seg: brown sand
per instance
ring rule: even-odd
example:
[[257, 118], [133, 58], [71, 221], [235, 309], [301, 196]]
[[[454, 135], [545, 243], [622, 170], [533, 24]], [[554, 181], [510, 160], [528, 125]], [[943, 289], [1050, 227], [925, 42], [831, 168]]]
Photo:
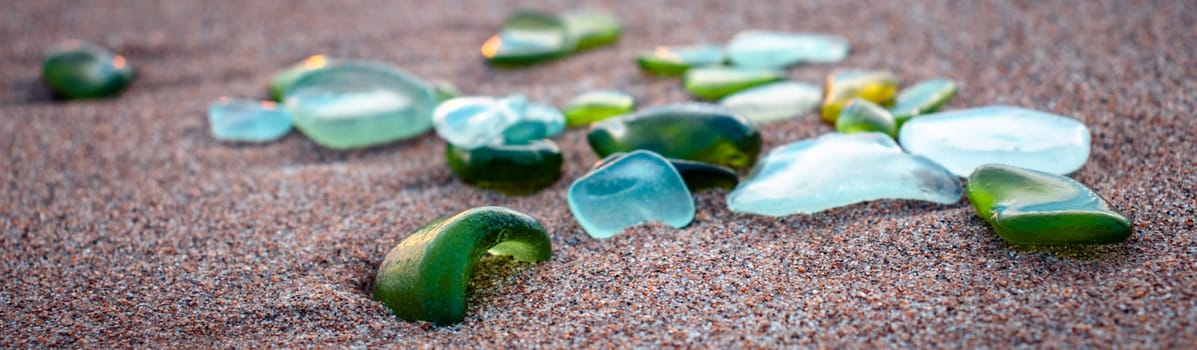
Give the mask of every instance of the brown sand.
[[[1197, 246], [1194, 235], [1197, 80], [1197, 4], [1191, 1], [1091, 1], [994, 3], [910, 1], [671, 2], [591, 4], [616, 10], [626, 22], [626, 36], [617, 45], [527, 70], [495, 71], [481, 64], [476, 49], [514, 6], [483, 1], [342, 3], [279, 1], [219, 4], [202, 1], [24, 1], [6, 4], [0, 14], [0, 228], [0, 347], [319, 346], [359, 345], [484, 347], [869, 345], [926, 347], [1124, 345], [1135, 347], [1191, 347], [1197, 344]], [[936, 76], [952, 77], [962, 86], [950, 109], [1006, 102], [1082, 119], [1093, 131], [1093, 156], [1073, 177], [1101, 193], [1136, 223], [1135, 235], [1121, 246], [1069, 251], [1019, 250], [1002, 243], [965, 202], [947, 206], [893, 200], [857, 205], [808, 216], [769, 218], [729, 213], [722, 192], [699, 192], [697, 220], [684, 230], [646, 224], [608, 241], [592, 240], [573, 222], [564, 191], [595, 160], [578, 129], [557, 138], [567, 153], [564, 179], [539, 195], [512, 198], [473, 189], [452, 178], [442, 161], [443, 142], [431, 134], [406, 142], [353, 152], [323, 150], [297, 133], [265, 146], [224, 145], [210, 138], [204, 116], [207, 103], [221, 96], [261, 96], [272, 71], [314, 53], [387, 61], [422, 76], [451, 80], [467, 93], [495, 95], [517, 92], [559, 105], [575, 94], [597, 88], [626, 89], [647, 106], [689, 100], [675, 80], [643, 77], [632, 62], [636, 52], [662, 44], [719, 43], [748, 28], [830, 32], [848, 36], [855, 52], [843, 64], [800, 66], [791, 71], [795, 79], [816, 82], [837, 66], [892, 70], [907, 83]], [[551, 229], [555, 256], [539, 266], [489, 257], [475, 276], [467, 322], [447, 329], [398, 321], [368, 295], [373, 272], [388, 249], [414, 229], [438, 216], [481, 205], [502, 205], [530, 213]], [[126, 54], [142, 71], [134, 86], [118, 99], [68, 103], [52, 101], [37, 81], [42, 50], [59, 39], [88, 38]], [[764, 128], [766, 148], [831, 131], [813, 114]], [[532, 5], [562, 11], [568, 3]]]

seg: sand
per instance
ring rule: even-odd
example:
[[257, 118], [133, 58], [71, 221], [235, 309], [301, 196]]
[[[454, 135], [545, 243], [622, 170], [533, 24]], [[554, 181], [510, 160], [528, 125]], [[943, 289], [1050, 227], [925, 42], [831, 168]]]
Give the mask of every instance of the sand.
[[[477, 49], [515, 5], [485, 1], [421, 2], [303, 2], [279, 0], [229, 3], [190, 1], [25, 1], [7, 4], [0, 13], [0, 273], [0, 347], [343, 347], [652, 347], [895, 346], [962, 348], [1024, 346], [1181, 348], [1197, 346], [1197, 245], [1195, 239], [1197, 120], [1197, 4], [1191, 1], [975, 2], [970, 1], [590, 2], [589, 6], [616, 10], [627, 24], [619, 44], [525, 70], [494, 70], [481, 63]], [[1078, 250], [1023, 249], [1005, 245], [964, 201], [953, 205], [884, 200], [815, 214], [773, 218], [731, 213], [720, 190], [699, 193], [697, 219], [684, 230], [645, 224], [607, 241], [590, 239], [572, 218], [565, 201], [566, 188], [596, 160], [579, 129], [557, 137], [567, 155], [563, 179], [537, 195], [512, 198], [468, 187], [452, 177], [443, 162], [443, 142], [431, 134], [403, 142], [349, 153], [322, 149], [297, 133], [265, 146], [231, 145], [214, 140], [206, 129], [205, 106], [220, 96], [265, 97], [267, 80], [275, 70], [316, 53], [389, 62], [420, 76], [451, 81], [470, 94], [524, 93], [532, 100], [560, 105], [576, 94], [601, 87], [626, 90], [647, 106], [690, 100], [677, 80], [644, 77], [633, 63], [635, 54], [658, 45], [724, 42], [743, 29], [829, 32], [847, 36], [854, 49], [840, 64], [796, 66], [792, 78], [817, 83], [834, 68], [890, 69], [906, 83], [939, 76], [954, 78], [962, 87], [949, 109], [1009, 103], [1083, 120], [1093, 133], [1092, 156], [1072, 177], [1098, 191], [1136, 223], [1133, 237], [1122, 245]], [[389, 249], [412, 230], [441, 215], [482, 205], [501, 205], [528, 212], [550, 228], [556, 255], [543, 265], [488, 257], [474, 276], [466, 322], [442, 328], [398, 321], [368, 295], [375, 268]], [[121, 52], [141, 70], [135, 84], [120, 98], [85, 102], [55, 102], [37, 80], [42, 51], [60, 39], [87, 38]], [[767, 148], [833, 131], [811, 114], [762, 128]], [[573, 5], [562, 2], [526, 5], [556, 11]]]

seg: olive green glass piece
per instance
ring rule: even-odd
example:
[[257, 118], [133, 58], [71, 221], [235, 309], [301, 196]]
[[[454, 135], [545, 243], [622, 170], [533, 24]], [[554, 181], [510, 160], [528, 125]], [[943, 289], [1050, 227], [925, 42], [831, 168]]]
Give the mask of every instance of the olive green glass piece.
[[42, 75], [44, 83], [57, 95], [72, 99], [86, 99], [112, 96], [124, 90], [132, 81], [134, 74], [133, 68], [125, 58], [90, 42], [78, 40], [69, 40], [56, 45], [50, 49], [42, 65]]
[[1110, 206], [1104, 198], [1078, 182], [1064, 176], [1007, 165], [988, 164], [979, 167], [969, 176], [966, 189], [968, 197], [978, 215], [990, 224], [999, 237], [1015, 245], [1079, 245], [1112, 244], [1124, 241], [1131, 235], [1133, 227], [1130, 221]]
[[892, 106], [898, 90], [898, 79], [892, 74], [887, 72], [856, 70], [847, 70], [836, 72], [828, 76], [824, 88], [824, 99], [821, 114], [822, 119], [829, 123], [834, 123], [842, 110], [853, 98], [860, 98], [887, 107]]
[[[723, 189], [730, 190], [739, 184], [738, 175], [732, 169], [712, 164], [673, 158], [665, 158], [680, 174], [689, 191], [694, 192], [707, 189]], [[591, 169], [598, 169], [627, 154], [623, 152], [618, 152], [610, 155], [596, 163]]]
[[637, 63], [642, 70], [649, 73], [664, 76], [680, 76], [691, 68], [722, 64], [725, 59], [724, 48], [713, 45], [699, 45], [695, 46], [681, 46], [669, 47], [665, 46], [657, 47], [653, 51], [640, 54], [637, 58]]
[[551, 256], [551, 243], [545, 228], [535, 219], [523, 213], [503, 207], [479, 207], [438, 219], [418, 229], [404, 239], [387, 254], [378, 269], [373, 288], [373, 298], [383, 303], [398, 317], [407, 321], [426, 321], [441, 325], [458, 323], [464, 320], [466, 309], [466, 289], [475, 265], [485, 253], [512, 256], [515, 260], [529, 262], [547, 261]]
[[954, 97], [957, 91], [957, 84], [951, 80], [939, 78], [923, 81], [904, 89], [897, 95], [895, 104], [890, 110], [899, 128], [907, 121], [913, 117], [930, 113], [937, 111]]
[[696, 68], [686, 71], [683, 83], [685, 89], [695, 96], [710, 101], [718, 100], [728, 95], [754, 87], [780, 81], [787, 79], [787, 75], [784, 71], [768, 69], [740, 68], [721, 66], [709, 67]]
[[324, 55], [313, 55], [275, 74], [271, 79], [269, 84], [269, 88], [272, 100], [277, 101], [281, 101], [287, 90], [305, 73], [321, 68], [334, 62]]
[[549, 186], [560, 177], [563, 161], [561, 151], [557, 144], [550, 140], [538, 140], [522, 145], [481, 146], [473, 149], [465, 149], [446, 143], [446, 157], [450, 169], [462, 182], [508, 194], [530, 194]]
[[897, 129], [895, 120], [888, 110], [876, 104], [864, 99], [856, 98], [851, 101], [841, 112], [835, 123], [837, 131], [847, 134], [862, 132], [879, 132], [884, 133], [892, 138], [896, 137]]
[[608, 12], [595, 10], [575, 10], [563, 14], [560, 18], [565, 25], [568, 35], [576, 42], [577, 50], [585, 50], [610, 44], [618, 40], [622, 32], [622, 26], [619, 19], [613, 14]]
[[622, 92], [609, 90], [602, 90], [584, 93], [572, 99], [563, 110], [566, 121], [568, 127], [577, 127], [631, 112], [635, 106], [635, 100], [633, 96]]
[[575, 51], [576, 44], [570, 36], [565, 24], [557, 16], [537, 11], [524, 10], [517, 12], [507, 19], [500, 32], [485, 41], [481, 48], [482, 55], [489, 63], [502, 66], [518, 66], [538, 63], [562, 57]]
[[719, 106], [701, 103], [687, 103], [652, 108], [595, 123], [588, 134], [588, 142], [600, 158], [618, 152], [628, 152], [639, 149], [649, 150], [668, 158], [678, 158], [736, 168], [751, 167], [759, 154], [762, 144], [761, 135], [747, 119]]

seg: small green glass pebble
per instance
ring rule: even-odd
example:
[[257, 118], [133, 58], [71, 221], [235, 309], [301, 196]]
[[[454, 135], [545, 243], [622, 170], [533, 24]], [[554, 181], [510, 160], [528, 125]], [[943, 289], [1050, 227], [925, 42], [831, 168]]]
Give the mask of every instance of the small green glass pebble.
[[566, 26], [560, 18], [551, 14], [536, 11], [524, 10], [515, 13], [506, 20], [500, 32], [485, 41], [481, 48], [482, 55], [489, 63], [502, 66], [518, 66], [538, 63], [562, 57], [574, 52], [576, 48], [576, 44], [570, 36]]
[[332, 63], [332, 60], [323, 55], [313, 55], [275, 74], [270, 81], [269, 86], [271, 97], [274, 101], [281, 101], [286, 92], [294, 83], [297, 79], [305, 73], [324, 67]]
[[968, 197], [978, 215], [988, 222], [1002, 239], [1017, 245], [1075, 245], [1112, 244], [1124, 241], [1131, 235], [1133, 226], [1128, 219], [1113, 209], [1101, 196], [1074, 180], [1063, 176], [1008, 165], [988, 164], [977, 168], [968, 178], [967, 187]]
[[585, 50], [613, 43], [620, 38], [622, 31], [622, 26], [618, 18], [612, 13], [594, 10], [574, 10], [561, 15], [561, 20], [564, 24], [570, 37], [576, 42], [577, 50]]
[[697, 161], [735, 168], [751, 167], [759, 154], [762, 144], [761, 135], [747, 119], [719, 106], [700, 103], [688, 103], [652, 108], [595, 123], [588, 134], [588, 142], [600, 158], [618, 152], [629, 152], [639, 149], [651, 150], [665, 157]]
[[895, 105], [890, 109], [899, 127], [913, 117], [934, 112], [944, 105], [955, 96], [957, 89], [956, 83], [947, 79], [937, 78], [920, 82], [903, 90], [897, 95]]
[[855, 98], [861, 98], [885, 107], [892, 106], [898, 90], [898, 80], [893, 74], [886, 72], [855, 70], [836, 71], [828, 76], [824, 88], [824, 99], [821, 114], [822, 119], [829, 123], [834, 123], [842, 110], [848, 102]]
[[42, 70], [43, 82], [55, 93], [63, 97], [74, 99], [85, 99], [112, 96], [124, 90], [132, 81], [134, 72], [132, 67], [123, 56], [117, 55], [95, 44], [78, 40], [70, 40], [54, 46], [48, 53], [43, 63]]
[[635, 101], [633, 96], [622, 92], [609, 90], [603, 90], [589, 92], [579, 95], [571, 100], [563, 111], [568, 127], [574, 127], [588, 125], [594, 122], [631, 112], [635, 106]]
[[888, 110], [867, 100], [856, 98], [851, 101], [841, 112], [835, 123], [837, 131], [847, 134], [861, 132], [879, 132], [887, 134], [892, 138], [896, 137], [897, 128], [895, 120]]
[[530, 194], [550, 185], [560, 177], [563, 161], [561, 151], [557, 144], [550, 140], [538, 140], [522, 145], [481, 146], [473, 149], [462, 149], [446, 142], [446, 156], [449, 167], [456, 176], [466, 183], [508, 194]]
[[724, 97], [750, 88], [784, 80], [788, 77], [784, 71], [768, 69], [758, 69], [727, 67], [703, 67], [688, 70], [685, 74], [683, 84], [687, 91], [700, 98], [711, 101], [718, 100]]
[[713, 45], [669, 47], [664, 46], [658, 47], [652, 51], [640, 54], [637, 58], [638, 65], [643, 71], [653, 74], [665, 76], [680, 76], [691, 68], [721, 64], [726, 59], [723, 48]]

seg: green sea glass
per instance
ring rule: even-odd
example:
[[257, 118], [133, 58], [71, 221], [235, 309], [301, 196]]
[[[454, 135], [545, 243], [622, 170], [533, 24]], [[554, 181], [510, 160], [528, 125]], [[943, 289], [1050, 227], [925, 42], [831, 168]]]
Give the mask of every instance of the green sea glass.
[[787, 79], [787, 74], [783, 71], [768, 69], [759, 69], [728, 67], [708, 67], [696, 68], [686, 71], [683, 82], [685, 89], [695, 96], [707, 100], [714, 101], [743, 90]]
[[1130, 221], [1110, 206], [1104, 198], [1076, 181], [1059, 175], [1001, 164], [987, 164], [976, 169], [967, 179], [967, 195], [978, 215], [988, 222], [1002, 239], [1017, 245], [1079, 245], [1112, 244], [1124, 241], [1132, 234], [1133, 226]]
[[463, 149], [446, 142], [446, 156], [449, 167], [456, 176], [464, 182], [483, 188], [509, 194], [530, 194], [550, 185], [560, 177], [563, 161], [561, 151], [557, 144], [550, 140], [537, 140], [523, 145], [489, 145], [471, 149]]
[[903, 90], [897, 95], [895, 104], [890, 110], [899, 128], [907, 121], [913, 117], [934, 112], [938, 110], [955, 96], [957, 89], [956, 83], [947, 79], [937, 78], [920, 82]]
[[836, 71], [828, 76], [824, 88], [824, 99], [821, 114], [822, 120], [834, 124], [842, 109], [854, 98], [860, 98], [887, 107], [892, 106], [898, 90], [898, 79], [890, 73], [886, 72], [855, 70]]
[[575, 10], [563, 14], [560, 18], [566, 28], [568, 35], [575, 41], [578, 50], [585, 50], [610, 44], [618, 40], [622, 32], [622, 26], [619, 19], [612, 13], [594, 10]]
[[588, 134], [588, 142], [600, 158], [618, 152], [629, 152], [639, 149], [651, 150], [665, 157], [685, 159], [735, 168], [751, 166], [760, 152], [762, 143], [760, 134], [747, 119], [717, 105], [698, 103], [686, 103], [652, 108], [595, 123]]
[[835, 123], [837, 131], [845, 134], [863, 132], [880, 132], [888, 135], [892, 138], [896, 137], [897, 129], [895, 120], [888, 110], [878, 105], [864, 99], [856, 98], [851, 101], [841, 112]]
[[594, 122], [606, 119], [631, 112], [635, 106], [635, 101], [633, 96], [622, 92], [609, 90], [599, 90], [585, 93], [577, 96], [568, 103], [563, 112], [568, 127], [574, 127], [588, 125]]
[[313, 55], [275, 74], [270, 80], [269, 87], [271, 98], [275, 101], [281, 101], [287, 89], [291, 87], [297, 79], [305, 73], [321, 68], [334, 62], [325, 55]]
[[105, 97], [115, 95], [124, 90], [132, 81], [134, 74], [133, 68], [125, 58], [95, 44], [79, 40], [68, 40], [52, 47], [42, 63], [42, 81], [57, 95], [73, 99], [85, 99]]
[[724, 60], [725, 55], [722, 47], [711, 45], [698, 45], [696, 46], [676, 46], [672, 47], [664, 46], [657, 47], [653, 51], [640, 54], [637, 58], [637, 63], [642, 70], [652, 74], [664, 76], [679, 76], [692, 68], [721, 64]]
[[565, 23], [558, 17], [551, 14], [536, 11], [524, 10], [515, 13], [506, 20], [500, 32], [487, 40], [481, 47], [481, 52], [484, 58], [490, 63], [503, 66], [510, 65], [516, 66], [538, 63], [562, 57], [574, 52], [576, 48], [576, 44], [570, 35]]

